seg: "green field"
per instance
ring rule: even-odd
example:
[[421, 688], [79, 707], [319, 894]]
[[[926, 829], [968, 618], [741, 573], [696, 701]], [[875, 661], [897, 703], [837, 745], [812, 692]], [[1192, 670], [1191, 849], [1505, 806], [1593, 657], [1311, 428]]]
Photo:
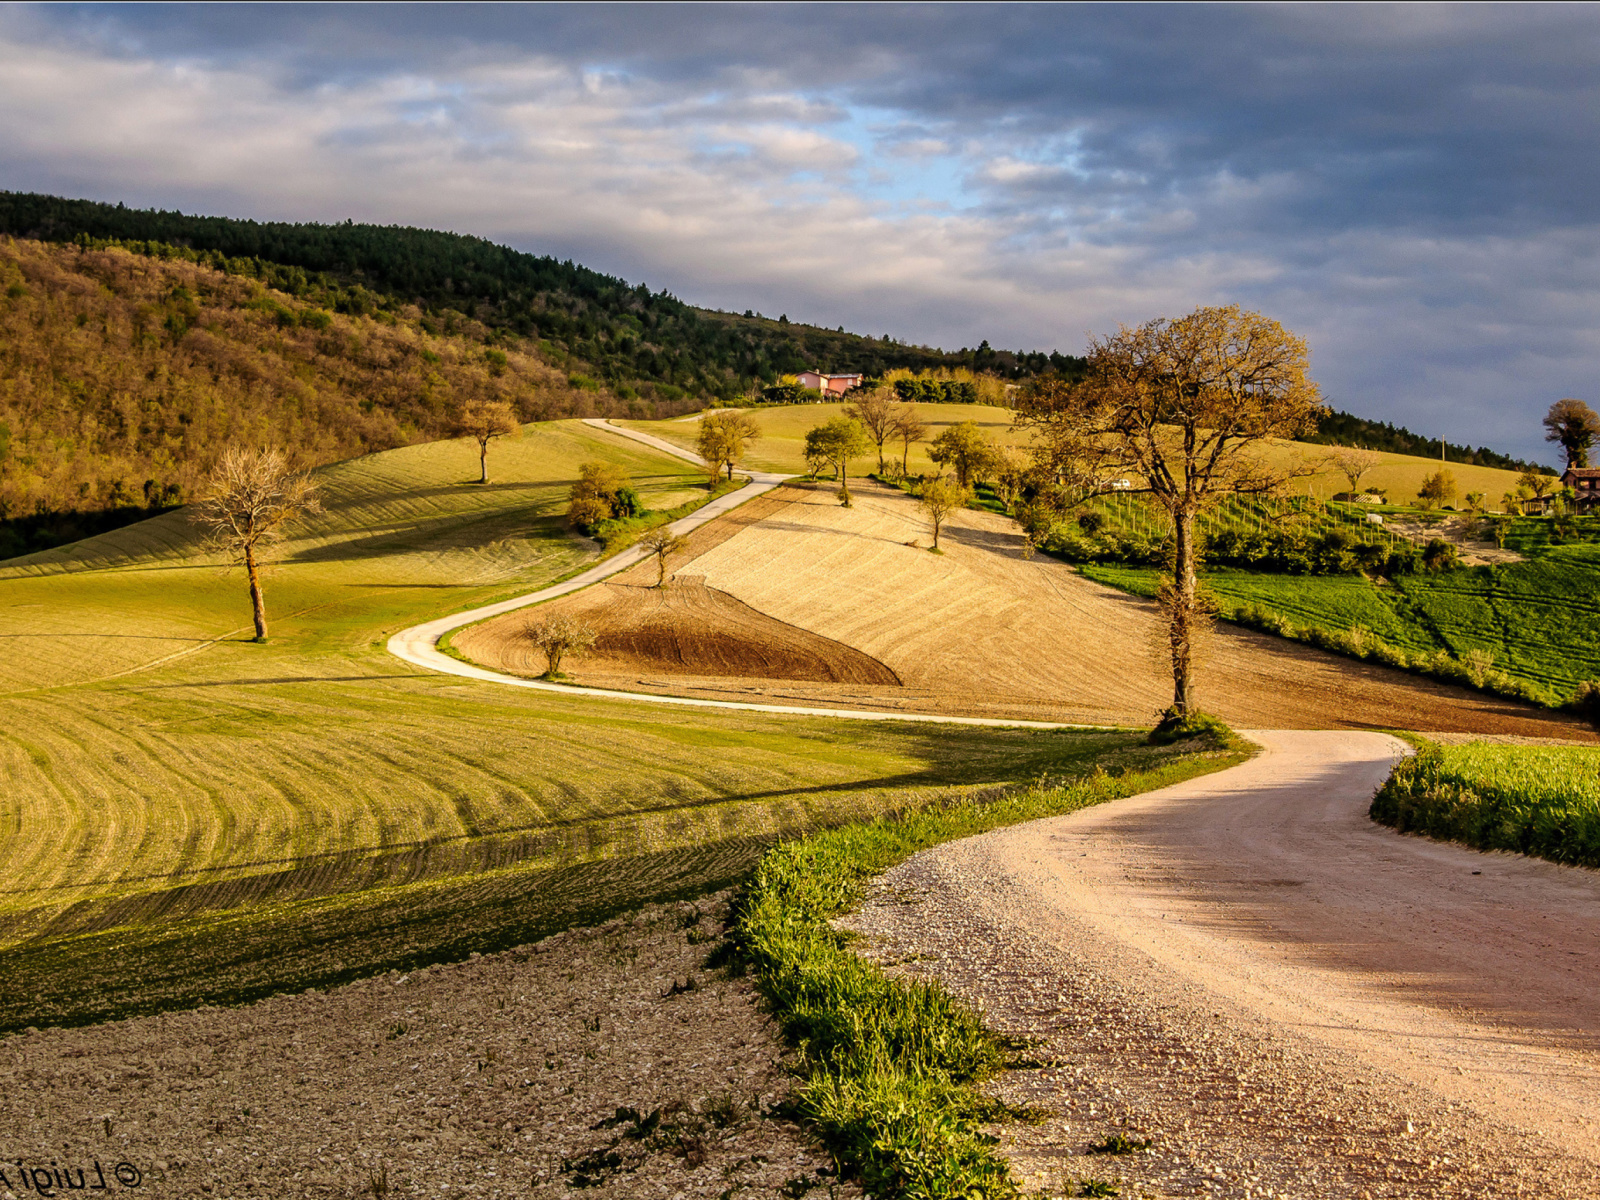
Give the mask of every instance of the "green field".
[[[1350, 630], [1356, 627], [1415, 661], [1442, 653], [1459, 661], [1475, 650], [1493, 657], [1492, 668], [1539, 691], [1549, 703], [1565, 702], [1583, 679], [1600, 679], [1600, 546], [1572, 545], [1552, 548], [1544, 557], [1526, 562], [1405, 576], [1378, 583], [1361, 576], [1289, 576], [1220, 568], [1204, 572], [1205, 582], [1218, 599], [1223, 615], [1250, 608], [1284, 620], [1296, 629]], [[1151, 569], [1092, 564], [1081, 569], [1092, 579], [1141, 595], [1154, 595], [1159, 572]]]
[[8, 884], [0, 903], [0, 1028], [74, 1021], [306, 986], [506, 945], [660, 896], [697, 892], [739, 876], [775, 837], [977, 786], [1008, 785], [1047, 773], [1072, 776], [1136, 736], [800, 719], [561, 697], [421, 672], [384, 651], [389, 634], [427, 618], [535, 589], [595, 559], [597, 546], [569, 534], [562, 515], [578, 461], [601, 457], [629, 467], [647, 504], [664, 509], [704, 492], [683, 464], [570, 421], [535, 426], [491, 449], [491, 485], [476, 485], [476, 446], [454, 441], [399, 449], [322, 470], [328, 512], [286, 547], [266, 581], [272, 641], [252, 644], [244, 579], [207, 558], [180, 513], [0, 567], [0, 767], [0, 867]]
[[1487, 850], [1505, 850], [1588, 867], [1600, 867], [1600, 750], [1575, 747], [1532, 747], [1477, 743], [1449, 746], [1423, 743], [1417, 755], [1401, 762], [1372, 802], [1371, 816], [1404, 832], [1414, 832]]

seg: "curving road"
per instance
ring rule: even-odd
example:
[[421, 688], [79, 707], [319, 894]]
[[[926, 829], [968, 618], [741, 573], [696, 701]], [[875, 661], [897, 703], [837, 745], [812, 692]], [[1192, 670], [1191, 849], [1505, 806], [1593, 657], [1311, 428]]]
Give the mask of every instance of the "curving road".
[[[565, 581], [519, 597], [439, 618], [398, 632], [387, 641], [388, 652], [405, 661], [430, 670], [498, 684], [600, 699], [625, 699], [654, 704], [866, 720], [1056, 729], [1088, 726], [1039, 721], [929, 715], [913, 713], [761, 704], [578, 687], [507, 675], [455, 659], [438, 649], [440, 640], [454, 630], [496, 616], [567, 595], [628, 569], [646, 557], [643, 550], [634, 546]], [[749, 484], [710, 502], [667, 528], [684, 535], [735, 507], [780, 485], [788, 476], [748, 470]], [[602, 419], [585, 419], [586, 425], [645, 444], [678, 459], [700, 464], [699, 458], [661, 438], [611, 425]]]
[[[1286, 1076], [1284, 1126], [1293, 1124], [1293, 1095], [1313, 1095], [1336, 1076], [1353, 1081], [1420, 1124], [1474, 1119], [1480, 1139], [1539, 1137], [1551, 1145], [1549, 1160], [1587, 1160], [1588, 1166], [1548, 1184], [1556, 1194], [1600, 1195], [1600, 883], [1600, 873], [1398, 835], [1366, 817], [1371, 796], [1405, 746], [1387, 735], [1361, 732], [1261, 732], [1248, 734], [1266, 753], [1232, 770], [1063, 817], [998, 831], [926, 851], [884, 881], [896, 898], [862, 913], [861, 927], [887, 936], [899, 958], [929, 952], [927, 927], [961, 931], [937, 971], [991, 1010], [1004, 1009], [1021, 980], [1036, 990], [1042, 963], [1076, 960], [1075, 982], [1102, 980], [1081, 995], [1088, 1012], [1115, 999], [1102, 1021], [1137, 1041], [1139, 1021], [1126, 1019], [1130, 990], [1162, 1013], [1161, 1047], [1143, 1055], [1145, 1066], [1184, 1054], [1173, 1047], [1226, 1013], [1229, 1029], [1254, 1031], [1257, 1061], [1241, 1077], [1259, 1084], [1279, 1069], [1284, 1046], [1305, 1050], [1300, 1076]], [[1011, 929], [1034, 966], [1017, 972], [972, 952], [990, 929]], [[1159, 1101], [1202, 1109], [1214, 1078], [1165, 1074]], [[923, 892], [914, 930], [897, 924], [907, 888]], [[1118, 1062], [1116, 1068], [1132, 1086], [1140, 1063]]]

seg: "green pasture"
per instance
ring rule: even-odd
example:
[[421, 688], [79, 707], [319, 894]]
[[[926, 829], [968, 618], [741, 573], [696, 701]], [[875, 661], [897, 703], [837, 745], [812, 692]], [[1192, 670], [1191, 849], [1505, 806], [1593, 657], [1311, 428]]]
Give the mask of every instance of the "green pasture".
[[[1468, 568], [1436, 574], [1419, 573], [1379, 582], [1360, 576], [1290, 576], [1221, 568], [1205, 571], [1204, 579], [1225, 612], [1253, 606], [1299, 627], [1347, 630], [1362, 626], [1372, 636], [1415, 657], [1443, 652], [1459, 660], [1475, 649], [1493, 656], [1494, 668], [1545, 693], [1551, 701], [1565, 701], [1584, 679], [1600, 679], [1600, 546], [1572, 545], [1551, 548], [1543, 558], [1518, 563]], [[1081, 568], [1088, 577], [1139, 595], [1154, 596], [1159, 572], [1150, 568], [1092, 565]]]
[[1600, 750], [1585, 747], [1504, 745], [1483, 743], [1443, 746], [1424, 742], [1415, 756], [1401, 761], [1373, 801], [1371, 816], [1404, 832], [1414, 832], [1487, 850], [1505, 850], [1587, 867], [1600, 867]]
[[[805, 433], [842, 412], [844, 403], [813, 403], [748, 410], [762, 428], [763, 435], [752, 443], [743, 465], [759, 470], [802, 475], [807, 469], [803, 452]], [[1012, 428], [1012, 411], [987, 405], [949, 404], [917, 404], [917, 411], [929, 429], [928, 440], [936, 439], [947, 427], [966, 421], [975, 421], [993, 440], [1025, 444], [1028, 436]], [[694, 451], [699, 415], [686, 418], [651, 421], [621, 421], [617, 424], [652, 434]], [[927, 456], [927, 442], [912, 443], [907, 467], [913, 476], [938, 470]], [[864, 475], [877, 469], [876, 451], [852, 463], [851, 473]], [[892, 438], [884, 446], [885, 459], [900, 462], [901, 442]]]
[[777, 717], [554, 696], [423, 672], [386, 653], [387, 636], [424, 619], [535, 589], [595, 559], [598, 547], [569, 533], [562, 515], [578, 462], [601, 457], [628, 467], [650, 507], [667, 508], [703, 492], [703, 480], [679, 462], [571, 421], [537, 425], [491, 448], [491, 485], [476, 485], [476, 446], [458, 441], [409, 447], [322, 470], [328, 512], [286, 545], [266, 581], [272, 640], [252, 644], [244, 578], [207, 555], [179, 513], [0, 567], [0, 851], [0, 1027], [76, 1022], [203, 1001], [240, 999], [503, 946], [661, 896], [700, 891], [740, 875], [775, 838], [970, 788], [1081, 773], [1136, 735], [975, 729]]

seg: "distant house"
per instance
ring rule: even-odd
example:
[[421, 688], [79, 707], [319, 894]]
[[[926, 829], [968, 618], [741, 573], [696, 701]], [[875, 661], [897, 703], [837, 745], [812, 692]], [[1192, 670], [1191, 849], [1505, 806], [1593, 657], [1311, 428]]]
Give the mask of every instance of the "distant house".
[[803, 388], [820, 391], [825, 394], [842, 394], [861, 383], [863, 376], [859, 374], [825, 374], [814, 371], [803, 371], [796, 376], [799, 385]]
[[1569, 467], [1562, 477], [1563, 485], [1572, 489], [1574, 495], [1573, 508], [1579, 512], [1592, 511], [1600, 502], [1600, 467]]

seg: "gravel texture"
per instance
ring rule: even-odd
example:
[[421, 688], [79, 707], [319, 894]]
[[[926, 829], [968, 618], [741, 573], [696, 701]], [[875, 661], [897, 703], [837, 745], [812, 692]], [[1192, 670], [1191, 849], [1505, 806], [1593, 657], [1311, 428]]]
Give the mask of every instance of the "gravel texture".
[[0, 1040], [0, 1199], [33, 1200], [54, 1168], [112, 1193], [169, 1197], [595, 1196], [659, 1198], [860, 1195], [832, 1179], [829, 1160], [793, 1123], [772, 1114], [788, 1087], [779, 1044], [748, 983], [703, 966], [721, 928], [727, 897], [664, 906], [469, 962], [380, 977], [330, 991], [276, 997], [244, 1008], [199, 1010], [83, 1028], [31, 1032]]
[[[1273, 751], [1237, 769], [1146, 795], [949, 844], [919, 854], [877, 880], [866, 904], [842, 924], [864, 935], [857, 947], [898, 973], [935, 978], [982, 1009], [995, 1029], [1026, 1044], [992, 1089], [1003, 1100], [1043, 1111], [1041, 1124], [1009, 1123], [994, 1130], [1025, 1184], [1047, 1195], [1078, 1195], [1087, 1181], [1118, 1185], [1123, 1196], [1320, 1197], [1593, 1197], [1600, 1194], [1593, 989], [1586, 962], [1600, 889], [1596, 874], [1398, 837], [1360, 815], [1388, 759], [1378, 734], [1268, 734]], [[1151, 1147], [1128, 1154], [1090, 1153], [1114, 1134]]]

